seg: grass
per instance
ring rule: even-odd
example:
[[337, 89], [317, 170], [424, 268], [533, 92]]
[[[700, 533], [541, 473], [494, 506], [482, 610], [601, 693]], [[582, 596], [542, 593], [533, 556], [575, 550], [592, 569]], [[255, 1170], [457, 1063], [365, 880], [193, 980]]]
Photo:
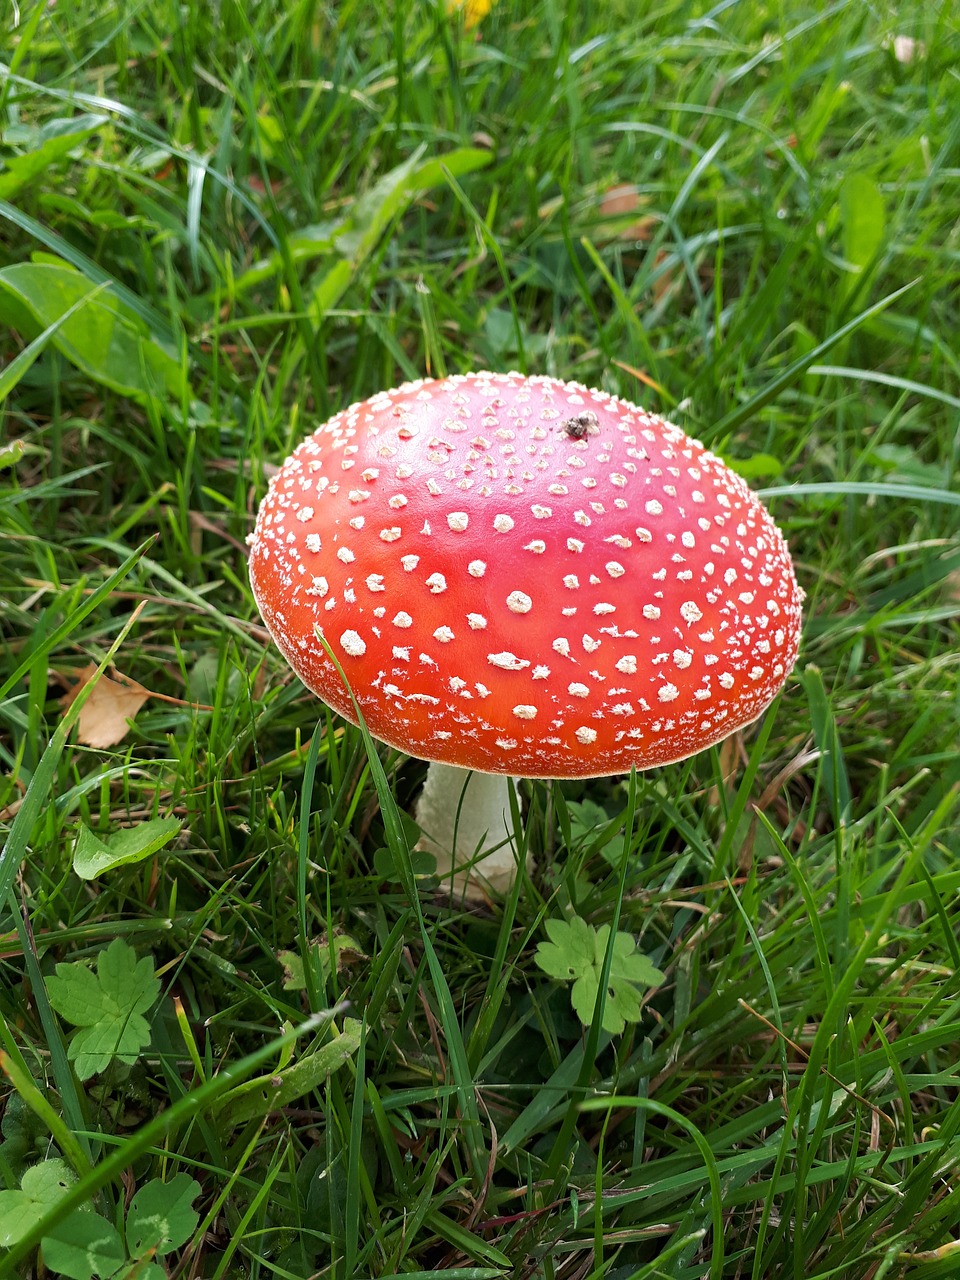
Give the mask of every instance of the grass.
[[[440, 5], [88, 3], [31, 3], [5, 13], [0, 188], [0, 468], [0, 825], [0, 1015], [4, 1067], [0, 1235], [25, 1172], [64, 1159], [62, 1185], [28, 1213], [31, 1229], [0, 1256], [0, 1275], [56, 1263], [85, 1203], [112, 1227], [121, 1252], [96, 1274], [271, 1277], [508, 1276], [572, 1280], [948, 1277], [960, 1274], [960, 863], [960, 543], [958, 537], [960, 30], [951, 4], [621, 4], [500, 3], [472, 30]], [[270, 469], [327, 413], [404, 378], [485, 367], [547, 372], [616, 390], [681, 422], [768, 492], [808, 595], [802, 659], [782, 698], [756, 731], [687, 763], [633, 778], [524, 787], [536, 873], [506, 901], [474, 914], [451, 909], [409, 862], [407, 818], [424, 766], [367, 743], [305, 693], [267, 642], [247, 586], [244, 542]], [[565, 991], [533, 962], [546, 920], [576, 917], [628, 931], [667, 977], [620, 1036], [581, 1027]], [[161, 980], [144, 1045], [85, 1079], [70, 1053], [77, 1031], [58, 1006], [57, 965], [92, 964], [120, 937]], [[178, 819], [164, 845], [83, 880], [72, 862], [82, 829], [107, 842], [158, 817]], [[86, 706], [101, 717], [118, 672], [151, 691], [120, 741], [98, 748], [78, 726]], [[159, 1181], [169, 1243], [137, 1253], [133, 1193]], [[89, 663], [104, 673], [66, 709], [61, 698]], [[171, 1201], [181, 1173], [196, 1183], [185, 1218]]]

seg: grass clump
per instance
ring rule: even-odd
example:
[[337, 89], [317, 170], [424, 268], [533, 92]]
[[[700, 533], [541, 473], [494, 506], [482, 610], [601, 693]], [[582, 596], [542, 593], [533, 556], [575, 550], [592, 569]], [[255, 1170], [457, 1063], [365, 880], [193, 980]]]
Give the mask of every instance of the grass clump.
[[[958, 462], [957, 27], [950, 6], [766, 5], [500, 5], [463, 14], [440, 5], [76, 3], [24, 5], [6, 15], [0, 154], [0, 539], [0, 853], [1, 1275], [38, 1265], [72, 1276], [83, 1240], [91, 1275], [382, 1277], [444, 1271], [452, 1277], [949, 1277], [957, 1271], [960, 1009], [958, 930]], [[271, 465], [327, 413], [406, 378], [482, 367], [546, 372], [615, 390], [683, 423], [764, 490], [790, 541], [808, 600], [802, 661], [776, 709], [745, 739], [636, 779], [525, 787], [536, 875], [488, 912], [452, 911], [410, 854], [408, 812], [423, 766], [366, 743], [304, 692], [266, 641], [247, 586], [244, 542]], [[630, 1017], [583, 1027], [564, 984], [536, 967], [537, 949], [575, 919], [595, 937], [628, 933], [662, 983], [631, 991]], [[99, 1045], [95, 1072], [78, 1069], [77, 1019], [63, 1005], [64, 970], [86, 990], [119, 951], [160, 985], [138, 1036]]]

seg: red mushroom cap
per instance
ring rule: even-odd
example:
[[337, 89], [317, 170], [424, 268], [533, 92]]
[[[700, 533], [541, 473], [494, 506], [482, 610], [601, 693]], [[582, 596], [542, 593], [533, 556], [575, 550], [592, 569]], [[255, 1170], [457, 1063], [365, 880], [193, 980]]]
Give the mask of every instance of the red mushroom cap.
[[316, 637], [321, 635], [337, 655], [372, 735], [411, 755], [488, 772], [560, 778], [605, 775], [677, 761], [706, 747], [760, 716], [782, 686], [797, 659], [802, 597], [784, 540], [769, 514], [739, 476], [679, 428], [617, 397], [547, 377], [480, 373], [410, 383], [341, 411], [301, 444], [270, 483], [251, 540], [250, 571], [254, 595], [268, 630], [304, 684], [349, 720], [356, 717], [340, 676]]

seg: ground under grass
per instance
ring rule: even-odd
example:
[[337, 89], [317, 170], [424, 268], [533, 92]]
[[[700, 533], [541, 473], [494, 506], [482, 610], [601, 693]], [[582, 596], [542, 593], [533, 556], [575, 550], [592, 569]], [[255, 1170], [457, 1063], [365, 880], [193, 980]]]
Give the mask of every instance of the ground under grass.
[[[4, 13], [0, 91], [0, 820], [1, 1275], [244, 1277], [693, 1278], [948, 1277], [960, 1275], [960, 679], [960, 359], [960, 93], [957, 14], [952, 4], [508, 3], [449, 15], [442, 4], [28, 3]], [[328, 413], [402, 379], [485, 367], [547, 372], [618, 392], [682, 423], [762, 489], [790, 541], [808, 599], [801, 662], [783, 695], [757, 728], [689, 762], [633, 778], [523, 787], [534, 874], [480, 911], [452, 908], [410, 853], [410, 809], [424, 766], [365, 742], [303, 691], [261, 629], [247, 584], [244, 541], [271, 468]], [[568, 987], [535, 962], [551, 921], [625, 931], [663, 975], [617, 1033], [575, 1015]]]

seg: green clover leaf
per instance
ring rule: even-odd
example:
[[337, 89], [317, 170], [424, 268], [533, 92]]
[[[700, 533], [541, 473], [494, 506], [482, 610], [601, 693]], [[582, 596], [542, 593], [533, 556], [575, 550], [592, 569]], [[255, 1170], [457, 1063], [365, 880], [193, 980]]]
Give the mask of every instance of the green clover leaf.
[[128, 1246], [134, 1258], [142, 1258], [153, 1251], [160, 1256], [186, 1243], [196, 1226], [200, 1215], [191, 1205], [200, 1192], [199, 1184], [185, 1173], [179, 1173], [167, 1182], [154, 1178], [137, 1191], [131, 1202], [127, 1218], [126, 1229]]
[[[572, 982], [571, 999], [573, 1007], [584, 1026], [592, 1023], [596, 1009], [604, 960], [610, 937], [610, 926], [605, 924], [596, 929], [578, 916], [569, 921], [547, 920], [545, 927], [550, 941], [538, 944], [534, 962], [550, 977]], [[636, 946], [634, 938], [629, 933], [619, 932], [614, 936], [606, 994], [601, 1006], [601, 1027], [612, 1035], [622, 1032], [627, 1022], [639, 1021], [641, 1009], [640, 989], [652, 987], [663, 981], [664, 975]]]
[[20, 1189], [0, 1191], [0, 1246], [7, 1247], [17, 1242], [56, 1202], [76, 1179], [74, 1175], [63, 1160], [51, 1159], [27, 1169], [23, 1176]]
[[620, 819], [612, 820], [601, 806], [588, 799], [580, 802], [572, 801], [568, 802], [572, 846], [581, 846], [592, 853], [597, 852], [612, 866], [617, 867], [622, 859], [624, 846], [624, 837], [619, 825]]
[[[200, 1215], [192, 1204], [201, 1191], [197, 1181], [182, 1172], [166, 1182], [154, 1178], [138, 1190], [130, 1203], [125, 1229], [130, 1258], [115, 1225], [86, 1206], [69, 1213], [52, 1227], [40, 1244], [46, 1269], [74, 1280], [164, 1280], [167, 1272], [151, 1260], [183, 1245], [195, 1230]], [[0, 1191], [0, 1246], [15, 1244], [58, 1200], [76, 1179], [63, 1160], [49, 1159], [26, 1171], [19, 1190]]]
[[78, 1209], [59, 1222], [41, 1242], [43, 1261], [48, 1269], [74, 1280], [91, 1280], [95, 1276], [105, 1280], [113, 1275], [126, 1258], [120, 1236], [115, 1227], [98, 1213]]
[[154, 972], [153, 960], [148, 957], [137, 961], [135, 952], [123, 940], [116, 939], [98, 955], [96, 975], [81, 962], [57, 964], [55, 975], [46, 980], [51, 1005], [67, 1021], [80, 1028], [69, 1042], [68, 1056], [75, 1064], [79, 1079], [85, 1079], [105, 1070], [114, 1058], [131, 1066], [150, 1039], [150, 1027], [143, 1015], [155, 1003], [161, 985]]

